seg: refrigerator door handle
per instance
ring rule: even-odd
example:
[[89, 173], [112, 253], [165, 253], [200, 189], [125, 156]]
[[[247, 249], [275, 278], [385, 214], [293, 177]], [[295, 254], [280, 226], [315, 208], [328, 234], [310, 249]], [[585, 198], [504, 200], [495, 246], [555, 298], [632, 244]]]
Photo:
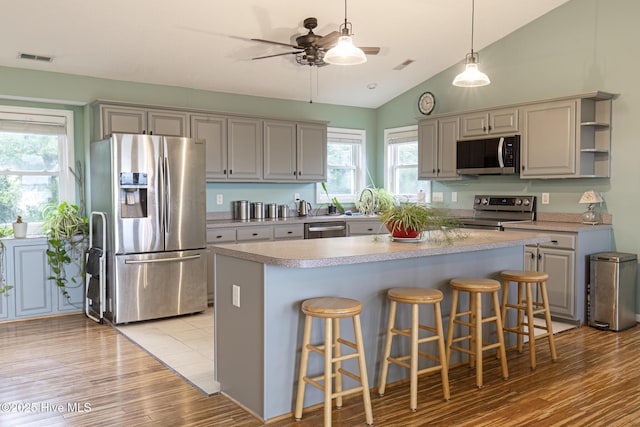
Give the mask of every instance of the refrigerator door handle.
[[164, 184], [165, 180], [164, 175], [164, 166], [163, 157], [158, 157], [158, 169], [157, 189], [156, 189], [158, 197], [157, 209], [158, 213], [159, 221], [159, 227], [162, 233], [165, 229], [165, 206], [166, 204], [164, 198]]
[[171, 180], [169, 163], [167, 158], [165, 155], [164, 160], [164, 179], [165, 201], [164, 205], [165, 213], [165, 221], [166, 223], [165, 232], [168, 230], [171, 224], [170, 205], [171, 207], [171, 191], [170, 184]]
[[192, 255], [190, 256], [180, 257], [164, 258], [160, 259], [138, 260], [125, 260], [124, 263], [127, 264], [149, 264], [153, 263], [174, 262], [180, 262], [184, 261], [198, 259], [202, 257], [199, 255]]

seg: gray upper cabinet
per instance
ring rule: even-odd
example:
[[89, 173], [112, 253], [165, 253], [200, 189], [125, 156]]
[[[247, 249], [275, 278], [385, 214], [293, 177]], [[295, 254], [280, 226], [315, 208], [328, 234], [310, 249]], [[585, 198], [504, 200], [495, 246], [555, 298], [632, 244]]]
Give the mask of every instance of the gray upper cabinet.
[[104, 104], [94, 104], [96, 124], [94, 135], [95, 139], [102, 139], [113, 133], [142, 133], [172, 136], [189, 136], [188, 122], [187, 118], [188, 114], [184, 112], [168, 110], [156, 110], [134, 107]]
[[461, 139], [467, 138], [506, 134], [513, 134], [517, 132], [519, 123], [518, 118], [518, 108], [503, 108], [466, 114], [461, 116], [461, 126], [460, 135]]
[[321, 124], [269, 120], [264, 122], [264, 179], [271, 181], [326, 181], [327, 131], [326, 125]]
[[263, 137], [262, 120], [252, 118], [230, 117], [227, 120], [228, 137], [227, 140], [228, 144], [227, 149], [227, 166], [228, 164], [227, 176], [229, 180], [240, 181], [258, 181], [262, 180]]
[[454, 116], [435, 119], [420, 120], [418, 127], [418, 179], [458, 179], [460, 178], [456, 171], [456, 142], [458, 138], [459, 120], [458, 116]]
[[521, 108], [523, 122], [521, 140], [521, 156], [522, 164], [521, 177], [564, 177], [576, 175], [576, 100], [564, 100], [560, 101], [528, 105]]
[[192, 114], [190, 118], [191, 134], [193, 138], [205, 140], [206, 149], [206, 179], [209, 181], [226, 180], [227, 176], [227, 118], [223, 116]]

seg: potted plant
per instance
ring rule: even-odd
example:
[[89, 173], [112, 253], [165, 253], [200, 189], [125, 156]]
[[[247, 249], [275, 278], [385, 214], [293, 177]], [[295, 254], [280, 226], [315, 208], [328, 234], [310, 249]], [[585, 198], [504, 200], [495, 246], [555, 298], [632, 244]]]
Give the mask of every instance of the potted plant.
[[396, 198], [391, 192], [383, 188], [371, 187], [365, 187], [361, 192], [359, 198], [355, 201], [355, 205], [359, 212], [365, 215], [373, 215], [385, 211], [396, 204]]
[[399, 203], [388, 208], [380, 214], [380, 219], [394, 238], [405, 239], [419, 239], [423, 237], [423, 233], [428, 233], [428, 240], [435, 242], [450, 242], [465, 235], [459, 231], [459, 225], [456, 220], [446, 215], [446, 212], [429, 206], [410, 203]]
[[10, 237], [13, 233], [12, 229], [8, 227], [0, 226], [0, 290], [0, 294], [8, 298], [9, 294], [8, 291], [14, 287], [10, 285], [7, 285], [5, 279], [4, 275], [5, 267], [5, 247], [4, 243], [1, 239], [5, 237]]
[[[47, 237], [49, 247], [47, 251], [48, 262], [53, 274], [48, 279], [53, 280], [59, 288], [63, 296], [69, 300], [70, 296], [67, 290], [69, 286], [78, 287], [82, 285], [83, 271], [83, 257], [88, 235], [88, 219], [81, 215], [79, 207], [67, 202], [63, 202], [58, 205], [49, 205], [43, 212], [44, 220], [42, 228]], [[76, 277], [67, 278], [67, 265], [76, 264], [80, 273], [80, 283]]]
[[22, 218], [19, 214], [16, 220], [17, 221], [12, 224], [14, 237], [17, 238], [25, 238], [27, 233], [28, 224], [27, 222], [23, 222]]
[[342, 214], [346, 211], [345, 210], [336, 197], [330, 197], [325, 182], [322, 182], [321, 185], [325, 193], [327, 198], [330, 202], [329, 206], [328, 207], [328, 214], [335, 214], [337, 210], [338, 211]]

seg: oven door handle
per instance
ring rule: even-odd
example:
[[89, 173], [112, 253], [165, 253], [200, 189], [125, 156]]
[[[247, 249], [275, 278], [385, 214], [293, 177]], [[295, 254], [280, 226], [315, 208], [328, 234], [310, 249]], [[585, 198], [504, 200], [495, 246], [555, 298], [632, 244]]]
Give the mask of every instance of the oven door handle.
[[499, 166], [501, 169], [504, 168], [504, 137], [501, 137], [499, 141], [498, 147], [497, 150]]
[[333, 231], [337, 231], [344, 230], [346, 226], [342, 225], [338, 225], [336, 226], [319, 226], [309, 227], [308, 230], [310, 232], [314, 232]]

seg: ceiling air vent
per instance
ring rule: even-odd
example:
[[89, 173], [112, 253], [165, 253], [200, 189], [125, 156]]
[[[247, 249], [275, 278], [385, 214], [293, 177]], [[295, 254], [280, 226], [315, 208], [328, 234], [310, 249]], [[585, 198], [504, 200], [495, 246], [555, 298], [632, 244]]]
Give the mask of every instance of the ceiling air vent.
[[393, 70], [401, 70], [405, 68], [409, 65], [416, 61], [409, 59], [407, 59], [402, 63], [393, 68]]
[[19, 53], [18, 59], [22, 59], [46, 62], [52, 62], [53, 58], [54, 57], [48, 56], [40, 55], [25, 53]]

